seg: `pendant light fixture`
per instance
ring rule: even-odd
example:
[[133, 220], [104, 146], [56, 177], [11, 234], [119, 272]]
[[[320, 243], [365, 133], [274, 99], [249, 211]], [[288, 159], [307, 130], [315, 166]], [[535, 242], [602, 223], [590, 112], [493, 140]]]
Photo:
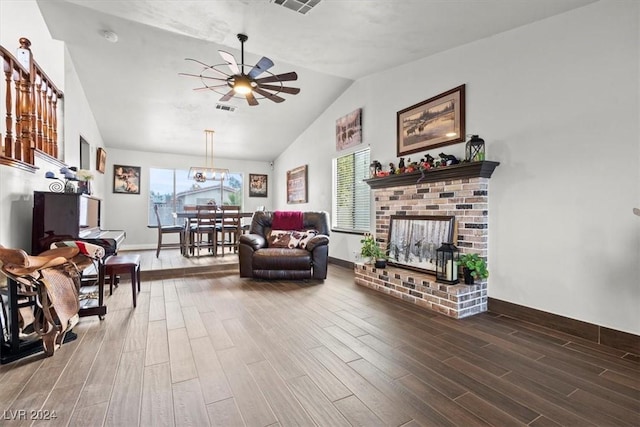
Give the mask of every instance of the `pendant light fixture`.
[[225, 168], [218, 168], [214, 167], [214, 135], [215, 131], [211, 130], [205, 130], [205, 166], [201, 167], [191, 167], [189, 171], [188, 178], [200, 183], [206, 182], [208, 180], [224, 180], [229, 173], [229, 170]]

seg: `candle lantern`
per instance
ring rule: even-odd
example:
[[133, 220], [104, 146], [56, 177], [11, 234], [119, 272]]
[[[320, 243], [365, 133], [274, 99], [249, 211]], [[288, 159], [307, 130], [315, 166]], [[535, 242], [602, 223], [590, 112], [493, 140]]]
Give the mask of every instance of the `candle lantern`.
[[369, 167], [370, 177], [372, 178], [377, 177], [378, 173], [378, 172], [382, 171], [382, 166], [380, 162], [376, 160], [373, 160], [370, 165]]
[[466, 147], [466, 160], [470, 162], [479, 161], [485, 160], [485, 141], [477, 135], [472, 135], [468, 142], [467, 140]]
[[459, 251], [457, 247], [452, 243], [448, 242], [444, 242], [436, 251], [436, 281], [439, 282], [449, 284], [454, 284], [459, 283], [458, 277]]

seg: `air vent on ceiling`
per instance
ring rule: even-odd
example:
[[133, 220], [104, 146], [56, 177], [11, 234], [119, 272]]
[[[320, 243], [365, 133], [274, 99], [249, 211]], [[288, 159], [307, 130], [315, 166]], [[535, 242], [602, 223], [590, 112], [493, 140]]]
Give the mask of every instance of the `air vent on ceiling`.
[[305, 14], [311, 10], [311, 9], [319, 4], [321, 0], [270, 0], [271, 2], [285, 7], [289, 9], [300, 13]]
[[231, 112], [235, 112], [237, 108], [237, 107], [232, 106], [223, 104], [216, 104], [216, 109], [219, 110]]

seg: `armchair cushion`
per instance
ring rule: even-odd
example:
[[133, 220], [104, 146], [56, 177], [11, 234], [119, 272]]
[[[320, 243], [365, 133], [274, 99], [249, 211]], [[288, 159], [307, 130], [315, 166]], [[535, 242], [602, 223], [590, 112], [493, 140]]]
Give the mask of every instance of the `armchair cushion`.
[[318, 234], [318, 230], [308, 230], [300, 231], [290, 230], [271, 230], [268, 240], [269, 247], [280, 248], [291, 248], [289, 249], [298, 248], [305, 249], [309, 241]]

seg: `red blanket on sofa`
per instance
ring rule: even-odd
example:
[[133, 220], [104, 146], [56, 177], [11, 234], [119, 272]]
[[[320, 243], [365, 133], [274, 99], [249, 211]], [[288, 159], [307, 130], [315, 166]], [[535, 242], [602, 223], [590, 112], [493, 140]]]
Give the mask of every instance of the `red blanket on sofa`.
[[303, 230], [303, 212], [299, 211], [275, 211], [273, 215], [272, 229], [277, 230]]

